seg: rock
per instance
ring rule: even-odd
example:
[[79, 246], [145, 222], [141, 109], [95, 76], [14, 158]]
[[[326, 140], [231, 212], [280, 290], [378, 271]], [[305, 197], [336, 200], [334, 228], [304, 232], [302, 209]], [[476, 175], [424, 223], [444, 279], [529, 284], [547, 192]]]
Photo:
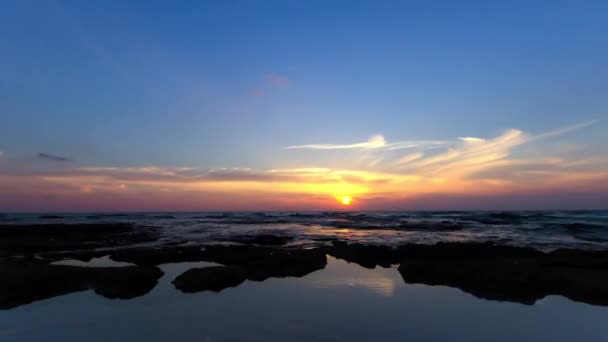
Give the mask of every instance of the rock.
[[111, 260], [133, 263], [139, 265], [158, 265], [166, 263], [205, 261], [211, 261], [209, 254], [202, 246], [164, 246], [160, 247], [140, 247], [119, 249], [114, 251], [110, 251]]
[[227, 287], [233, 287], [238, 285], [246, 279], [254, 281], [262, 281], [272, 277], [301, 277], [314, 271], [322, 269], [328, 264], [325, 253], [322, 249], [304, 250], [284, 250], [264, 248], [256, 248], [238, 249], [236, 254], [223, 253], [232, 248], [222, 249], [222, 254], [211, 252], [210, 257], [214, 261], [222, 263], [229, 266], [209, 267], [189, 270], [176, 278], [174, 282], [176, 288], [185, 292], [195, 292], [209, 290], [217, 292]]
[[448, 260], [430, 259], [432, 260], [413, 260], [403, 261], [398, 269], [405, 282], [412, 284], [440, 285], [458, 288], [477, 297], [491, 300], [510, 301], [526, 304], [532, 304], [537, 300], [544, 297], [541, 290], [535, 284], [531, 276], [539, 265], [530, 263], [522, 264], [510, 262], [506, 260], [499, 262], [489, 262], [469, 260], [452, 261]]
[[235, 236], [223, 237], [216, 239], [220, 241], [225, 241], [245, 244], [268, 245], [274, 245], [278, 246], [286, 244], [294, 239], [295, 237], [278, 235], [262, 234], [256, 235], [249, 235]]
[[376, 246], [357, 244], [348, 244], [342, 241], [334, 241], [331, 247], [326, 250], [328, 254], [336, 258], [355, 263], [363, 267], [372, 269], [377, 266], [388, 267], [399, 262], [400, 258], [396, 250], [388, 246]]
[[262, 281], [272, 277], [301, 277], [312, 272], [325, 268], [327, 261], [326, 256], [324, 251], [319, 249], [313, 249], [311, 250], [282, 250], [274, 252], [263, 258], [254, 259], [248, 262], [240, 264], [249, 280]]
[[92, 281], [91, 282], [93, 290], [98, 294], [111, 299], [129, 299], [145, 295], [155, 287], [159, 278], [164, 274], [158, 267], [144, 266], [126, 267], [100, 268], [99, 271], [95, 271], [91, 272]]
[[220, 292], [222, 290], [229, 287], [236, 287], [245, 281], [246, 277], [243, 271], [240, 267], [232, 266], [215, 266], [213, 267], [197, 268], [191, 269], [181, 274], [172, 282], [177, 289], [183, 292], [189, 293], [193, 292], [208, 291]]
[[63, 219], [64, 217], [65, 216], [55, 215], [41, 215], [40, 214], [39, 219]]
[[137, 267], [97, 268], [51, 265], [28, 259], [19, 260], [3, 260], [0, 264], [0, 272], [3, 276], [0, 280], [0, 309], [8, 309], [40, 300], [79, 291], [92, 289], [97, 293], [105, 297], [127, 299], [143, 295], [150, 291], [156, 284], [158, 279], [163, 275], [162, 271], [156, 267]]
[[490, 243], [463, 243], [439, 242], [433, 245], [415, 244], [407, 244], [399, 247], [397, 252], [400, 260], [411, 258], [444, 259], [459, 258], [477, 259], [481, 258], [526, 257], [539, 257], [544, 255], [544, 253], [531, 248], [503, 245], [497, 245]]
[[53, 251], [63, 251], [122, 246], [130, 244], [156, 240], [156, 234], [153, 230], [141, 228], [136, 229], [131, 224], [115, 223], [97, 223], [95, 224], [64, 224], [0, 225], [0, 255], [27, 255], [37, 253]]
[[571, 299], [597, 305], [608, 305], [608, 253], [567, 250], [559, 250], [549, 253], [545, 253], [527, 248], [504, 246], [496, 246], [489, 244], [444, 244], [426, 246], [406, 246], [400, 249], [402, 260], [398, 270], [406, 283], [418, 283], [430, 285], [443, 285], [457, 288], [481, 298], [493, 300], [510, 301], [526, 304], [532, 304], [548, 295], [561, 295]]

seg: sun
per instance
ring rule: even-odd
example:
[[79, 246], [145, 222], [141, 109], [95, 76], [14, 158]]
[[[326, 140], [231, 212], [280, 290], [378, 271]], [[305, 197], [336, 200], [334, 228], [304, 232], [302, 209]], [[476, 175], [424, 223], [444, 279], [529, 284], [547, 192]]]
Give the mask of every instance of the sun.
[[351, 196], [342, 196], [340, 200], [342, 204], [346, 206], [350, 204], [352, 200]]

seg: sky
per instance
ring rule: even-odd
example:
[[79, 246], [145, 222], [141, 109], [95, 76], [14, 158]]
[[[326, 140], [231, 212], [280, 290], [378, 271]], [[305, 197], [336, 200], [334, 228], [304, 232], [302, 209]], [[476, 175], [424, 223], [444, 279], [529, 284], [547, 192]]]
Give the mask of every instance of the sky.
[[608, 209], [608, 1], [110, 1], [3, 1], [0, 13], [0, 211], [138, 211], [309, 210]]

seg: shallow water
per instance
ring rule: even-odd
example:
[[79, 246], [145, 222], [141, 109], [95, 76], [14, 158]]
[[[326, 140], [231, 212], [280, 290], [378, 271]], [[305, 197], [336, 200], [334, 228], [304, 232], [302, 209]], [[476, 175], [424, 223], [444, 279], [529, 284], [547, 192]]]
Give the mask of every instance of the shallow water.
[[370, 244], [395, 245], [406, 243], [433, 243], [441, 241], [474, 242], [490, 242], [530, 247], [547, 250], [564, 247], [582, 249], [608, 249], [608, 211], [520, 211], [516, 212], [458, 211], [452, 212], [280, 212], [206, 213], [133, 213], [111, 214], [106, 213], [66, 214], [3, 214], [0, 218], [0, 224], [63, 223], [83, 223], [126, 222], [142, 227], [157, 227], [162, 234], [159, 243], [172, 242], [198, 242], [225, 241], [228, 237], [252, 234], [277, 234], [293, 237], [291, 244], [317, 244], [321, 241], [335, 238], [355, 242]]
[[281, 341], [375, 341], [379, 340], [442, 341], [607, 341], [605, 325], [608, 320], [608, 308], [573, 302], [562, 297], [550, 296], [531, 306], [511, 303], [483, 300], [453, 288], [406, 284], [395, 268], [377, 268], [372, 270], [329, 257], [329, 263], [325, 269], [300, 278], [269, 279], [263, 282], [248, 281], [237, 287], [225, 289], [219, 293], [207, 292], [184, 294], [173, 288], [171, 282], [175, 277], [191, 267], [200, 267], [214, 264], [204, 262], [161, 265], [165, 273], [156, 287], [147, 295], [130, 300], [110, 300], [88, 291], [61, 296], [0, 312], [0, 341]]

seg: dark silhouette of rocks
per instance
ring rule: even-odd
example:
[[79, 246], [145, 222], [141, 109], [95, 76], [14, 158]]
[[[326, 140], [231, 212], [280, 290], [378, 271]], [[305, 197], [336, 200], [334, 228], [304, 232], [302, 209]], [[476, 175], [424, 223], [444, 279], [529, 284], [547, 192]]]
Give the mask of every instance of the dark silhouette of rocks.
[[0, 255], [25, 255], [43, 252], [98, 248], [103, 247], [114, 247], [155, 240], [157, 235], [150, 229], [136, 229], [131, 224], [117, 223], [101, 223], [97, 224], [45, 224], [23, 225], [0, 225]]
[[174, 286], [179, 290], [186, 293], [205, 291], [210, 291], [219, 292], [224, 289], [230, 287], [236, 287], [245, 281], [246, 277], [243, 271], [240, 267], [232, 266], [216, 266], [214, 267], [196, 268], [188, 270], [177, 277], [173, 282]]
[[[352, 244], [332, 238], [320, 240], [318, 248], [310, 249], [283, 246], [292, 238], [281, 235], [264, 234], [239, 236], [233, 238], [237, 245], [179, 245], [171, 244], [149, 247], [128, 247], [134, 243], [154, 241], [159, 237], [155, 230], [124, 224], [66, 224], [0, 225], [0, 303], [0, 307], [7, 308], [58, 295], [91, 289], [107, 298], [130, 298], [147, 293], [154, 285], [161, 273], [157, 265], [168, 263], [200, 261], [214, 262], [224, 265], [217, 268], [188, 271], [175, 279], [174, 285], [183, 292], [205, 291], [219, 291], [226, 287], [237, 286], [245, 280], [260, 281], [273, 277], [299, 277], [326, 267], [326, 254], [369, 268], [399, 266], [399, 270], [405, 282], [456, 287], [481, 298], [531, 304], [548, 295], [561, 295], [573, 300], [600, 305], [608, 305], [608, 251], [598, 252], [562, 249], [547, 253], [529, 248], [481, 243], [437, 243], [433, 245], [407, 244], [396, 247]], [[96, 268], [48, 265], [52, 261], [66, 259], [88, 260], [109, 254], [112, 260], [134, 263], [138, 266], [118, 268]], [[583, 231], [589, 227], [567, 226], [569, 230]], [[508, 215], [500, 214], [493, 219], [514, 219]]]
[[[218, 292], [225, 288], [237, 286], [245, 280], [262, 281], [272, 277], [301, 277], [312, 272], [323, 269], [327, 263], [325, 252], [319, 249], [305, 250], [289, 250], [259, 248], [241, 249], [233, 254], [217, 254], [211, 257], [215, 261], [229, 266], [206, 267], [188, 270], [174, 280], [175, 287], [184, 292], [195, 292], [209, 290]], [[229, 251], [229, 247], [223, 251]]]
[[55, 215], [40, 215], [39, 218], [42, 219], [63, 219], [64, 217], [65, 216]]
[[128, 299], [147, 294], [157, 283], [157, 280], [163, 275], [162, 271], [156, 267], [143, 267], [135, 266], [131, 267], [99, 268], [50, 265], [38, 261], [22, 259], [24, 260], [5, 260], [0, 263], [0, 272], [2, 276], [0, 280], [0, 309], [8, 309], [40, 300], [70, 293], [92, 289], [97, 293], [108, 298]]
[[348, 244], [343, 241], [333, 241], [332, 246], [326, 249], [327, 253], [333, 257], [357, 264], [363, 267], [372, 269], [377, 266], [388, 267], [399, 262], [400, 260], [399, 254], [395, 249], [385, 246], [377, 246], [358, 244]]
[[453, 244], [449, 246], [443, 246], [437, 249], [437, 254], [425, 253], [411, 253], [403, 259], [398, 269], [406, 283], [419, 283], [429, 285], [441, 285], [455, 287], [481, 298], [493, 300], [510, 301], [525, 304], [532, 304], [548, 295], [561, 295], [573, 300], [598, 305], [608, 305], [608, 253], [599, 253], [569, 250], [559, 250], [549, 253], [543, 253], [523, 248], [512, 247], [508, 248], [481, 244], [459, 246]]
[[293, 240], [295, 237], [282, 235], [260, 234], [256, 235], [247, 235], [233, 236], [217, 238], [216, 240], [220, 241], [235, 242], [235, 243], [248, 244], [264, 245], [273, 246], [271, 245], [277, 246], [284, 245]]

